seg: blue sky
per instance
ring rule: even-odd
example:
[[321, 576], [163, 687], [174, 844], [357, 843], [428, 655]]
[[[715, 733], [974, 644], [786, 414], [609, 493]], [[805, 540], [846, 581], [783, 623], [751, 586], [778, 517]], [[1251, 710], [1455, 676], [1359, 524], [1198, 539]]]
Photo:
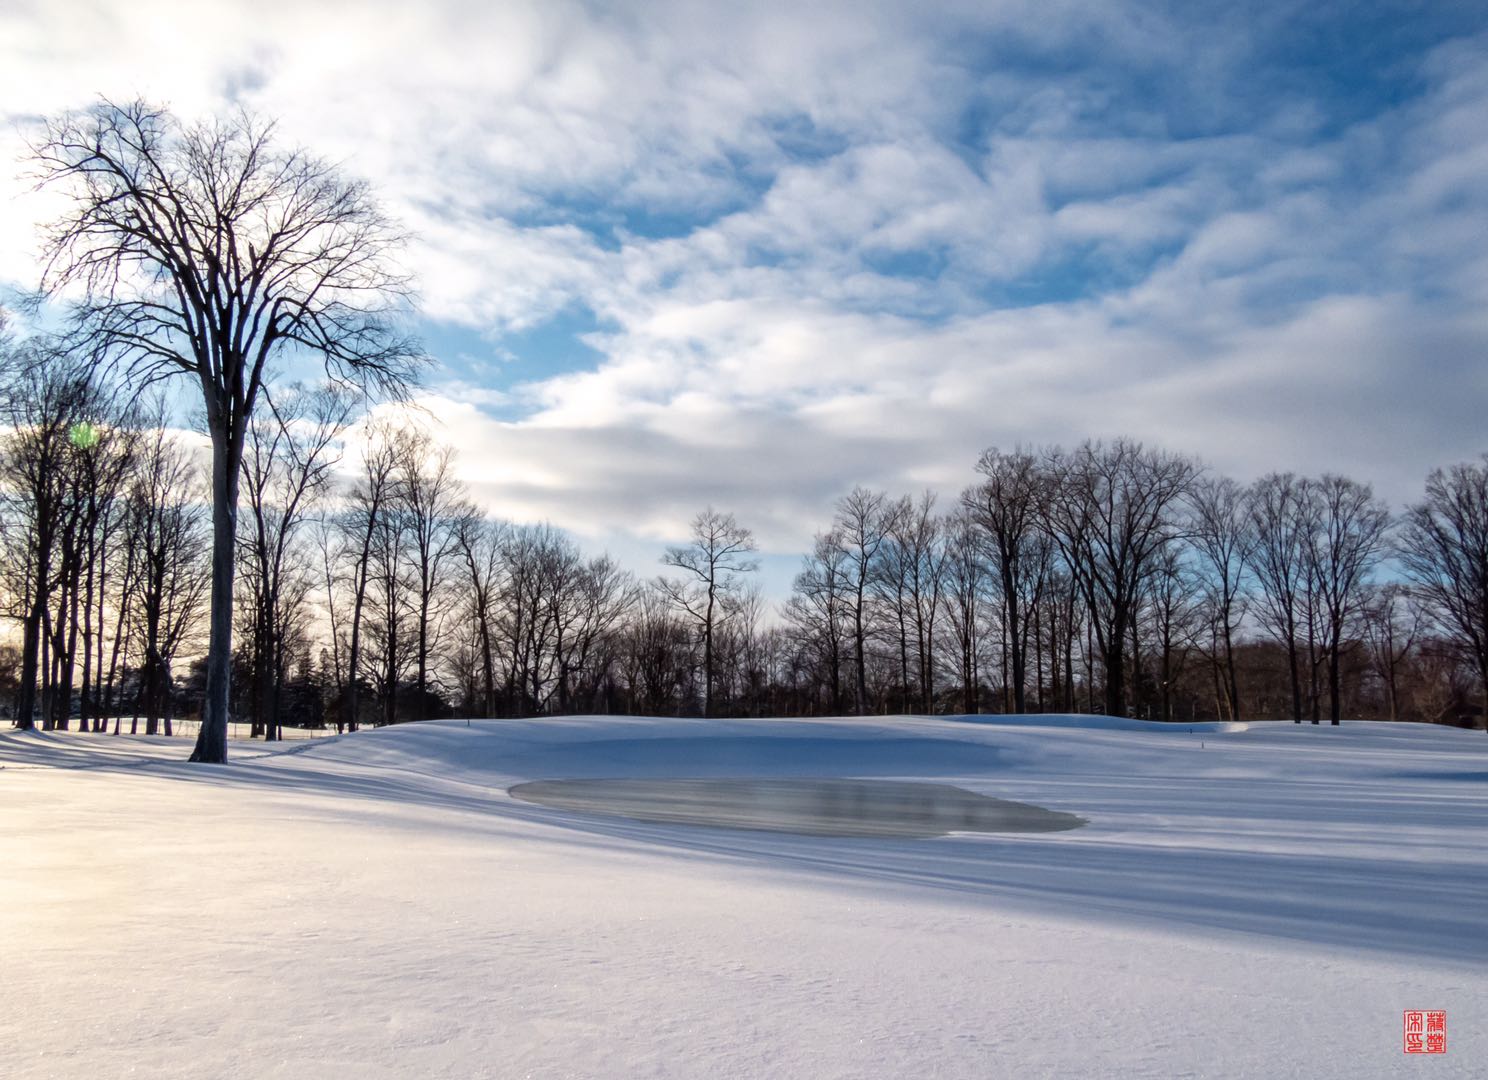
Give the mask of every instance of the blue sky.
[[[1397, 503], [1412, 496], [1429, 467], [1483, 453], [1488, 363], [1488, 9], [1477, 3], [502, 4], [198, 4], [140, 4], [20, 3], [0, 11], [0, 95], [12, 158], [29, 119], [108, 96], [146, 95], [195, 116], [239, 101], [280, 118], [284, 133], [369, 178], [414, 236], [407, 255], [421, 282], [424, 339], [440, 363], [422, 401], [440, 434], [460, 448], [465, 475], [492, 510], [520, 520], [551, 520], [643, 569], [707, 502], [734, 511], [761, 536], [776, 592], [839, 496], [855, 484], [955, 497], [983, 446], [1130, 435], [1188, 451], [1245, 480], [1272, 469], [1348, 471]], [[0, 283], [34, 279], [32, 227], [45, 206], [1, 179]]]

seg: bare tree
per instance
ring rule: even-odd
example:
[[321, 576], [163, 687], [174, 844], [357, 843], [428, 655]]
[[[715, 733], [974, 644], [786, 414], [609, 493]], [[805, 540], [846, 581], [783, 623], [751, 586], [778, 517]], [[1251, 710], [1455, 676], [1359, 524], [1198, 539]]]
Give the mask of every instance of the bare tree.
[[1185, 565], [1180, 548], [1176, 543], [1169, 543], [1160, 553], [1153, 573], [1148, 581], [1145, 606], [1157, 648], [1157, 684], [1160, 720], [1174, 720], [1174, 691], [1183, 675], [1190, 651], [1200, 631], [1203, 587], [1190, 566]]
[[1301, 687], [1300, 656], [1302, 637], [1310, 632], [1308, 552], [1318, 513], [1316, 494], [1310, 482], [1288, 473], [1270, 474], [1257, 480], [1246, 495], [1253, 538], [1252, 549], [1253, 566], [1261, 587], [1259, 612], [1261, 621], [1282, 644], [1286, 652], [1294, 723], [1301, 724], [1303, 708]]
[[942, 520], [934, 514], [936, 498], [933, 492], [925, 490], [917, 500], [903, 499], [889, 518], [889, 552], [886, 569], [894, 586], [894, 600], [900, 639], [901, 681], [906, 695], [905, 710], [909, 708], [907, 697], [910, 681], [907, 661], [908, 645], [912, 639], [915, 657], [914, 681], [918, 689], [919, 708], [928, 713], [935, 710], [936, 657], [935, 648], [936, 629], [943, 601], [945, 552]]
[[613, 665], [619, 628], [638, 603], [640, 587], [632, 576], [607, 555], [587, 560], [581, 566], [570, 597], [564, 604], [565, 620], [559, 648], [558, 709], [567, 714], [578, 701], [593, 709], [601, 696]]
[[540, 714], [555, 689], [559, 651], [558, 643], [569, 595], [577, 577], [581, 556], [571, 539], [549, 524], [517, 526], [506, 532], [501, 554], [504, 569], [498, 601], [500, 612], [496, 625], [500, 639], [507, 697], [520, 715]]
[[1235, 650], [1236, 635], [1245, 613], [1244, 585], [1255, 539], [1244, 489], [1229, 477], [1203, 477], [1196, 481], [1190, 494], [1192, 520], [1189, 528], [1191, 544], [1199, 555], [1206, 570], [1206, 582], [1216, 639], [1223, 657], [1225, 707], [1230, 720], [1239, 721], [1242, 717]]
[[185, 643], [191, 640], [208, 586], [205, 509], [199, 466], [160, 424], [156, 426], [141, 448], [127, 523], [127, 542], [137, 553], [137, 600], [132, 609], [136, 625], [134, 631], [143, 667], [137, 713], [144, 712], [147, 734], [154, 735], [163, 719], [165, 735], [171, 734], [172, 664]]
[[804, 558], [802, 568], [794, 580], [793, 593], [783, 613], [799, 645], [815, 659], [815, 678], [819, 685], [824, 681], [828, 697], [827, 708], [833, 715], [842, 712], [844, 699], [843, 678], [849, 605], [848, 594], [847, 554], [836, 534], [829, 532], [815, 536], [812, 553]]
[[[46, 640], [50, 630], [49, 605], [58, 585], [56, 550], [62, 542], [69, 500], [68, 460], [73, 449], [70, 436], [74, 424], [85, 420], [94, 391], [88, 373], [75, 357], [52, 342], [30, 342], [11, 359], [12, 367], [8, 375], [4, 421], [10, 430], [0, 448], [0, 467], [6, 487], [15, 495], [22, 519], [10, 551], [21, 553], [21, 566], [11, 568], [22, 600], [22, 655], [16, 712], [20, 728], [34, 728]], [[50, 726], [52, 711], [43, 707], [44, 723]]]
[[250, 419], [243, 473], [250, 518], [239, 544], [249, 595], [250, 644], [254, 676], [254, 731], [271, 741], [280, 737], [279, 706], [288, 658], [287, 649], [291, 628], [311, 588], [310, 569], [298, 542], [308, 513], [329, 488], [332, 471], [341, 458], [336, 441], [350, 419], [351, 399], [334, 386], [309, 389], [296, 385], [270, 399], [270, 415]]
[[1164, 547], [1182, 533], [1175, 512], [1195, 476], [1195, 466], [1183, 456], [1143, 448], [1141, 444], [1122, 439], [1109, 444], [1088, 441], [1068, 456], [1057, 452], [1047, 455], [1046, 464], [1052, 475], [1048, 515], [1050, 533], [1058, 539], [1065, 560], [1078, 577], [1104, 667], [1107, 713], [1118, 716], [1126, 715], [1128, 699], [1126, 676], [1127, 643], [1148, 577], [1155, 571]]
[[351, 603], [345, 694], [339, 713], [349, 730], [356, 731], [360, 721], [359, 691], [362, 668], [362, 633], [373, 569], [374, 546], [384, 527], [384, 522], [396, 497], [398, 456], [391, 429], [375, 423], [369, 432], [357, 479], [352, 488], [342, 518], [344, 532], [347, 537], [344, 553], [350, 563]]
[[694, 696], [693, 690], [695, 669], [692, 628], [674, 616], [673, 602], [668, 590], [656, 586], [641, 591], [631, 621], [621, 637], [619, 664], [633, 709], [644, 714], [657, 715], [680, 711]]
[[977, 525], [998, 584], [1009, 662], [1013, 712], [1026, 712], [1026, 676], [1028, 645], [1027, 614], [1038, 604], [1050, 568], [1041, 513], [1049, 493], [1048, 477], [1032, 454], [1020, 449], [1005, 453], [994, 447], [983, 452], [976, 468], [984, 480], [963, 493], [962, 502]]
[[869, 704], [867, 669], [868, 640], [872, 629], [869, 607], [871, 600], [871, 584], [878, 572], [879, 553], [888, 537], [893, 508], [884, 493], [857, 487], [838, 502], [833, 531], [845, 552], [854, 665], [856, 710], [859, 715], [867, 714]]
[[463, 489], [454, 473], [452, 448], [435, 446], [426, 434], [406, 432], [399, 444], [399, 497], [407, 518], [413, 565], [415, 632], [415, 685], [417, 717], [427, 719], [430, 653], [437, 640], [440, 627], [437, 617], [443, 612], [438, 598], [449, 582], [448, 568], [456, 551], [455, 525], [463, 497]]
[[225, 762], [230, 697], [233, 588], [239, 479], [248, 426], [274, 358], [312, 358], [338, 380], [385, 392], [401, 392], [412, 376], [419, 351], [396, 327], [407, 296], [404, 279], [390, 261], [399, 239], [363, 183], [344, 180], [333, 168], [300, 150], [282, 150], [273, 142], [273, 127], [243, 114], [186, 127], [163, 110], [138, 102], [122, 105], [104, 102], [86, 112], [49, 121], [32, 151], [40, 182], [64, 190], [71, 204], [46, 235], [48, 257], [42, 289], [52, 296], [79, 289], [86, 299], [77, 306], [78, 330], [104, 354], [147, 380], [184, 372], [199, 384], [212, 443], [213, 561], [211, 619], [203, 718], [192, 761]]
[[1485, 730], [1488, 730], [1488, 454], [1479, 464], [1463, 463], [1446, 470], [1432, 470], [1427, 479], [1425, 497], [1407, 510], [1398, 541], [1400, 562], [1437, 622], [1461, 655], [1475, 667], [1480, 681]]
[[[80, 726], [101, 733], [105, 728], [104, 702], [107, 696], [104, 679], [104, 658], [107, 630], [107, 606], [117, 574], [114, 557], [122, 545], [117, 538], [125, 515], [127, 486], [138, 465], [139, 434], [136, 428], [137, 414], [114, 405], [98, 423], [85, 423], [75, 429], [76, 468], [74, 482], [80, 509], [78, 546], [83, 576], [82, 589], [83, 616], [82, 629], [84, 655], [79, 710]], [[130, 565], [130, 555], [125, 553], [126, 570]]]
[[463, 582], [468, 589], [466, 615], [473, 623], [481, 692], [481, 715], [496, 716], [497, 704], [496, 656], [499, 612], [498, 605], [505, 568], [502, 557], [507, 535], [506, 523], [485, 517], [475, 506], [467, 504], [456, 513], [453, 529], [455, 544], [464, 568]]
[[704, 682], [703, 715], [713, 716], [715, 671], [714, 639], [724, 600], [738, 591], [743, 584], [739, 575], [758, 570], [758, 562], [749, 557], [757, 548], [752, 532], [738, 523], [733, 514], [719, 512], [710, 506], [692, 520], [690, 545], [669, 547], [661, 562], [684, 572], [680, 580], [662, 578], [658, 583], [671, 605], [694, 622], [702, 639]]
[[985, 599], [990, 584], [979, 527], [968, 510], [963, 509], [951, 515], [946, 524], [944, 568], [947, 616], [945, 623], [961, 689], [961, 709], [967, 713], [979, 713], [981, 709], [980, 693]]
[[[411, 516], [402, 494], [403, 475], [394, 471], [389, 498], [370, 533], [369, 559], [364, 572], [365, 604], [362, 613], [365, 623], [362, 646], [367, 662], [364, 666], [379, 700], [380, 724], [398, 722], [400, 689], [412, 660], [416, 637], [406, 632], [417, 611], [410, 598], [415, 591], [411, 537]], [[395, 463], [399, 458], [398, 446], [405, 433], [401, 430], [394, 433], [393, 452]]]
[[1385, 688], [1390, 720], [1395, 721], [1401, 718], [1401, 692], [1402, 672], [1421, 635], [1426, 617], [1425, 610], [1409, 590], [1397, 583], [1392, 582], [1374, 590], [1363, 611], [1365, 636], [1369, 647], [1371, 664]]
[[1389, 510], [1374, 497], [1369, 486], [1332, 474], [1322, 476], [1316, 487], [1318, 502], [1318, 527], [1307, 549], [1317, 587], [1321, 631], [1328, 664], [1330, 723], [1337, 726], [1341, 719], [1340, 665], [1345, 632], [1363, 604], [1368, 578], [1381, 553], [1390, 523]]

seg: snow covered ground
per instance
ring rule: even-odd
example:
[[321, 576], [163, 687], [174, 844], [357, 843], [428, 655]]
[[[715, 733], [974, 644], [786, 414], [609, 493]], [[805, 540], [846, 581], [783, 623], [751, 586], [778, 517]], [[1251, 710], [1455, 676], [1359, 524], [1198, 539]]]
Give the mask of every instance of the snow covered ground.
[[[228, 767], [189, 766], [182, 740], [2, 733], [0, 744], [0, 1077], [83, 1077], [1292, 1077], [1481, 1076], [1488, 1072], [1488, 739], [1481, 733], [1403, 725], [1171, 727], [1086, 718], [979, 718], [731, 722], [605, 718], [429, 723], [275, 747], [235, 743]], [[821, 837], [656, 824], [576, 813], [511, 799], [509, 786], [556, 777], [879, 777], [942, 783], [1086, 817], [1090, 824], [1065, 832], [888, 839]], [[1447, 1053], [1418, 1059], [1402, 1054], [1402, 1010], [1446, 1010]]]

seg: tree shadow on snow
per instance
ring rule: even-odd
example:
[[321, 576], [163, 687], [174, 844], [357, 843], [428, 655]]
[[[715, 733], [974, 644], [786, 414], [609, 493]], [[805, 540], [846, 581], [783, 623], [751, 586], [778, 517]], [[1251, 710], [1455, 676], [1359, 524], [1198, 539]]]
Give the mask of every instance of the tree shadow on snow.
[[[445, 811], [438, 828], [501, 843], [538, 843], [611, 853], [626, 848], [683, 862], [749, 867], [761, 874], [930, 893], [959, 902], [993, 901], [1002, 909], [1149, 928], [1176, 928], [1211, 939], [1215, 931], [1357, 950], [1380, 956], [1480, 964], [1488, 960], [1488, 936], [1481, 933], [1481, 898], [1488, 894], [1488, 865], [1471, 845], [1438, 860], [1431, 851], [1389, 844], [1403, 801], [1375, 808], [1377, 836], [1354, 851], [1328, 851], [1326, 830], [1306, 852], [1261, 849], [1271, 837], [1262, 829], [1254, 847], [1246, 847], [1246, 834], [1226, 836], [1212, 828], [1223, 821], [1224, 791], [1216, 791], [1210, 834], [1174, 823], [1170, 841], [1146, 817], [1163, 799], [1134, 781], [1119, 792], [1107, 787], [1100, 796], [1110, 820], [1080, 804], [1081, 781], [1021, 782], [1016, 791], [1000, 791], [996, 775], [977, 775], [967, 782], [988, 794], [1041, 801], [1029, 791], [1047, 788], [1042, 804], [1090, 816], [1092, 826], [1071, 833], [1007, 836], [989, 834], [906, 840], [816, 837], [685, 825], [663, 825], [553, 809], [514, 800], [503, 791], [510, 778], [492, 776], [492, 785], [452, 780], [437, 766], [413, 767], [407, 760], [374, 768], [336, 761], [334, 739], [217, 768], [151, 761], [152, 771], [188, 783], [254, 791], [269, 798], [276, 790], [314, 795], [320, 812], [353, 823], [426, 828], [427, 819], [408, 819], [409, 808]], [[1278, 780], [1264, 803], [1279, 834], [1306, 839], [1309, 822], [1327, 817], [1330, 795]], [[1452, 823], [1481, 836], [1483, 806], [1458, 806]], [[1416, 820], [1440, 826], [1446, 805], [1422, 796]], [[1266, 825], [1253, 802], [1246, 805], [1247, 823]]]

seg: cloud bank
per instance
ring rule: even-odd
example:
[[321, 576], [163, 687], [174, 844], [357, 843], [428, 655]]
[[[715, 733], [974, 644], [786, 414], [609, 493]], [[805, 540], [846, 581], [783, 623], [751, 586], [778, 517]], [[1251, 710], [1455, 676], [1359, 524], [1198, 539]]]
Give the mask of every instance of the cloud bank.
[[[908, 4], [208, 3], [157, 3], [19, 3], [0, 12], [0, 85], [11, 161], [30, 120], [106, 96], [147, 95], [192, 116], [240, 102], [280, 118], [284, 134], [368, 177], [417, 238], [407, 254], [421, 284], [429, 342], [444, 364], [422, 401], [460, 451], [466, 476], [493, 510], [636, 548], [677, 538], [705, 502], [735, 510], [773, 552], [801, 551], [851, 485], [958, 491], [981, 447], [1129, 434], [1193, 453], [1245, 480], [1270, 469], [1348, 471], [1398, 502], [1414, 494], [1427, 468], [1483, 452], [1488, 363], [1488, 20], [1471, 12], [1386, 5]], [[35, 276], [32, 229], [46, 202], [0, 180], [0, 280], [28, 284]]]

